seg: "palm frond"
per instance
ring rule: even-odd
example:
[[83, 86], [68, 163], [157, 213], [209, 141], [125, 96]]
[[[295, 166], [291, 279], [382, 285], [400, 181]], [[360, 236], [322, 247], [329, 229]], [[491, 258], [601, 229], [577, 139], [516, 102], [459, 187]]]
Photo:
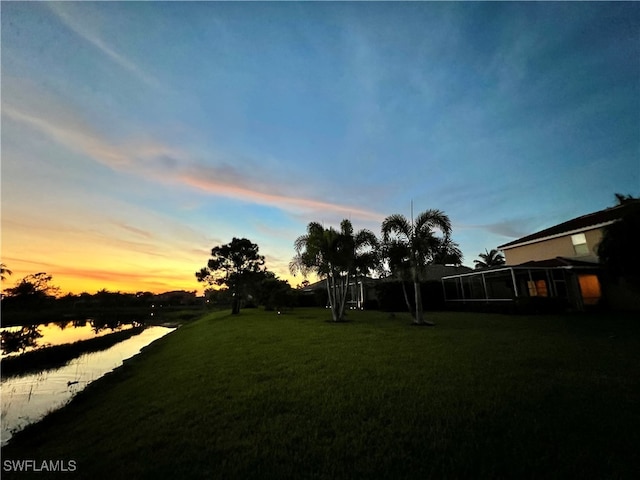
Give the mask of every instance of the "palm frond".
[[400, 214], [392, 214], [384, 219], [381, 229], [383, 240], [384, 242], [388, 242], [392, 236], [403, 237], [408, 241], [412, 235], [412, 227], [407, 218]]

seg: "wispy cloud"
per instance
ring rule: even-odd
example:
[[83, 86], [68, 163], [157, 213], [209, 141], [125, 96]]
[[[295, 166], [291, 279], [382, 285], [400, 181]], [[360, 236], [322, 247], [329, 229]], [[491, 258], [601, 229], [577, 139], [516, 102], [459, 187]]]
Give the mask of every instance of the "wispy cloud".
[[85, 40], [94, 46], [120, 66], [132, 74], [147, 85], [156, 88], [162, 88], [161, 83], [154, 77], [145, 72], [136, 64], [121, 54], [116, 51], [94, 32], [90, 31], [86, 26], [71, 14], [67, 9], [67, 5], [59, 2], [52, 2], [47, 4], [53, 13], [70, 29]]
[[127, 224], [116, 221], [114, 221], [113, 224], [121, 229], [133, 233], [137, 236], [140, 236], [148, 239], [152, 239], [153, 235], [149, 232], [145, 230], [138, 228], [132, 226]]
[[[348, 205], [288, 192], [297, 192], [302, 186], [291, 185], [289, 178], [276, 179], [273, 173], [263, 170], [253, 162], [244, 162], [242, 167], [233, 166], [228, 163], [217, 163], [205, 164], [194, 159], [191, 153], [148, 138], [136, 142], [118, 143], [106, 140], [98, 131], [94, 130], [70, 107], [40, 94], [46, 101], [42, 103], [22, 104], [9, 98], [3, 105], [3, 114], [48, 136], [59, 144], [92, 158], [96, 161], [115, 170], [122, 171], [151, 180], [190, 188], [197, 191], [251, 203], [275, 207], [294, 214], [305, 212], [326, 212], [371, 220], [382, 218], [379, 213], [353, 205]], [[210, 155], [215, 158], [215, 152]]]
[[466, 224], [456, 223], [455, 228], [461, 230], [470, 229], [483, 230], [493, 234], [512, 239], [519, 238], [532, 233], [537, 230], [541, 219], [537, 217], [526, 217], [524, 218], [514, 218], [487, 224]]
[[70, 128], [62, 122], [57, 122], [44, 116], [39, 116], [34, 112], [21, 111], [5, 103], [1, 112], [14, 120], [28, 125], [53, 139], [58, 143], [66, 146], [78, 152], [84, 153], [106, 165], [115, 168], [120, 168], [130, 164], [129, 158], [122, 152], [108, 144], [89, 132], [87, 127], [79, 128]]
[[176, 174], [178, 179], [182, 183], [193, 187], [210, 194], [219, 195], [244, 201], [277, 207], [291, 212], [310, 211], [325, 211], [347, 215], [351, 215], [366, 219], [379, 219], [381, 214], [361, 208], [315, 199], [279, 193], [286, 186], [276, 185], [268, 185], [274, 190], [271, 192], [265, 191], [241, 178], [238, 171], [230, 172], [228, 165], [220, 169], [213, 166], [193, 165]]

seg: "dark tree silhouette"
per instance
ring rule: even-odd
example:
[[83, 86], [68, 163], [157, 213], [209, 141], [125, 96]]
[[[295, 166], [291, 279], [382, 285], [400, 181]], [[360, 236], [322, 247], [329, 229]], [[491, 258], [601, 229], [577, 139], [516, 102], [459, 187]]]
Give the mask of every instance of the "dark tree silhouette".
[[362, 277], [367, 275], [378, 267], [379, 261], [379, 255], [380, 243], [374, 233], [367, 229], [362, 229], [352, 235], [353, 249], [353, 273], [355, 281], [356, 303], [356, 307], [360, 309], [364, 307], [359, 294], [360, 290], [360, 284]]
[[485, 248], [485, 253], [481, 253], [478, 255], [481, 260], [474, 260], [476, 270], [477, 269], [481, 269], [504, 265], [505, 263], [505, 259], [503, 255], [499, 250], [495, 249], [488, 251]]
[[232, 296], [232, 315], [240, 312], [240, 301], [246, 293], [247, 288], [262, 279], [264, 271], [264, 257], [260, 255], [258, 245], [245, 238], [238, 239], [234, 237], [229, 244], [214, 247], [211, 252], [212, 257], [208, 262], [207, 266], [195, 273], [197, 280], [208, 284], [227, 287], [230, 291]]
[[638, 247], [638, 238], [640, 238], [640, 198], [635, 198], [630, 195], [615, 194], [619, 207], [623, 208], [622, 217], [617, 221], [605, 227], [603, 231], [603, 237], [597, 248], [599, 259], [609, 274], [614, 278], [624, 278], [640, 286], [640, 251]]
[[[415, 219], [410, 221], [402, 215], [396, 214], [387, 217], [382, 224], [382, 235], [384, 243], [394, 245], [396, 260], [404, 269], [409, 268], [412, 280], [414, 284], [415, 310], [414, 323], [421, 325], [433, 325], [432, 322], [424, 320], [420, 285], [420, 281], [426, 266], [431, 263], [441, 250], [443, 244], [447, 244], [451, 234], [451, 224], [448, 216], [441, 211], [432, 209], [421, 213]], [[403, 251], [405, 256], [402, 260]]]
[[22, 305], [34, 305], [45, 300], [53, 298], [59, 292], [59, 288], [50, 284], [52, 276], [44, 272], [28, 275], [18, 282], [15, 287], [6, 290], [6, 294], [14, 303]]
[[326, 228], [316, 222], [309, 223], [307, 227], [307, 233], [297, 238], [294, 243], [296, 254], [290, 263], [290, 271], [294, 274], [300, 271], [304, 276], [313, 271], [321, 278], [325, 279], [333, 321], [336, 322], [343, 321], [349, 279], [355, 268], [355, 254], [356, 250], [352, 224], [346, 219], [341, 222], [340, 232], [332, 227]]
[[12, 275], [12, 271], [9, 269], [7, 267], [4, 263], [0, 263], [0, 280], [4, 281], [6, 278], [5, 274], [8, 275]]

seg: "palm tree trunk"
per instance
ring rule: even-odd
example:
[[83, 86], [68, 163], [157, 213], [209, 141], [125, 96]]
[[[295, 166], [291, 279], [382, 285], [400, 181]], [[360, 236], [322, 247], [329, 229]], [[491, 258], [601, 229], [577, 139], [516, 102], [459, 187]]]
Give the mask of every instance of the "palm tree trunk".
[[335, 294], [335, 289], [330, 279], [331, 279], [331, 275], [327, 275], [326, 282], [327, 289], [328, 295], [328, 299], [330, 306], [333, 321], [336, 321], [335, 312], [334, 314], [335, 297], [334, 292]]
[[359, 275], [356, 273], [354, 277], [355, 289], [355, 304], [357, 309], [360, 310], [361, 308], [361, 300], [359, 288]]
[[404, 296], [405, 301], [408, 309], [408, 311], [415, 320], [415, 316], [414, 311], [410, 303], [407, 292], [404, 280], [401, 280], [402, 289]]
[[424, 323], [422, 303], [420, 287], [420, 283], [414, 278], [414, 287], [415, 293], [414, 297], [415, 301], [415, 309], [416, 314], [414, 320], [415, 324], [422, 324]]
[[416, 310], [416, 315], [415, 324], [421, 325], [434, 326], [435, 323], [425, 320], [424, 317], [423, 307], [421, 293], [421, 289], [420, 282], [416, 280], [414, 283], [415, 292]]
[[346, 303], [349, 279], [349, 275], [347, 274], [344, 280], [344, 282], [342, 288], [342, 292], [340, 304], [339, 319], [340, 321], [344, 320], [344, 314]]

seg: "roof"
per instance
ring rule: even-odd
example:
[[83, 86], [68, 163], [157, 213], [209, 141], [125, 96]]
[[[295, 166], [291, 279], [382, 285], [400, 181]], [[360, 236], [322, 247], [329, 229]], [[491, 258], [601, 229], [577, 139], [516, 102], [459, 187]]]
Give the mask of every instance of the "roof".
[[575, 218], [529, 235], [499, 246], [498, 249], [506, 249], [515, 247], [523, 244], [534, 243], [551, 238], [577, 233], [602, 227], [610, 224], [620, 219], [628, 206], [636, 201], [629, 202]]
[[473, 269], [462, 265], [458, 266], [445, 265], [437, 264], [427, 265], [423, 280], [428, 281], [437, 280], [441, 280], [442, 277], [449, 275], [468, 273], [473, 271]]
[[514, 266], [517, 267], [553, 268], [556, 267], [599, 267], [599, 264], [596, 262], [591, 262], [579, 260], [563, 257], [558, 257], [550, 259], [535, 261], [530, 261]]
[[591, 262], [584, 261], [563, 257], [554, 258], [538, 261], [531, 261], [516, 265], [506, 265], [498, 266], [487, 269], [477, 269], [467, 273], [461, 273], [443, 277], [442, 280], [448, 280], [463, 277], [482, 275], [502, 271], [517, 271], [539, 269], [545, 270], [562, 268], [565, 269], [577, 269], [581, 271], [588, 271], [600, 268], [599, 264]]

